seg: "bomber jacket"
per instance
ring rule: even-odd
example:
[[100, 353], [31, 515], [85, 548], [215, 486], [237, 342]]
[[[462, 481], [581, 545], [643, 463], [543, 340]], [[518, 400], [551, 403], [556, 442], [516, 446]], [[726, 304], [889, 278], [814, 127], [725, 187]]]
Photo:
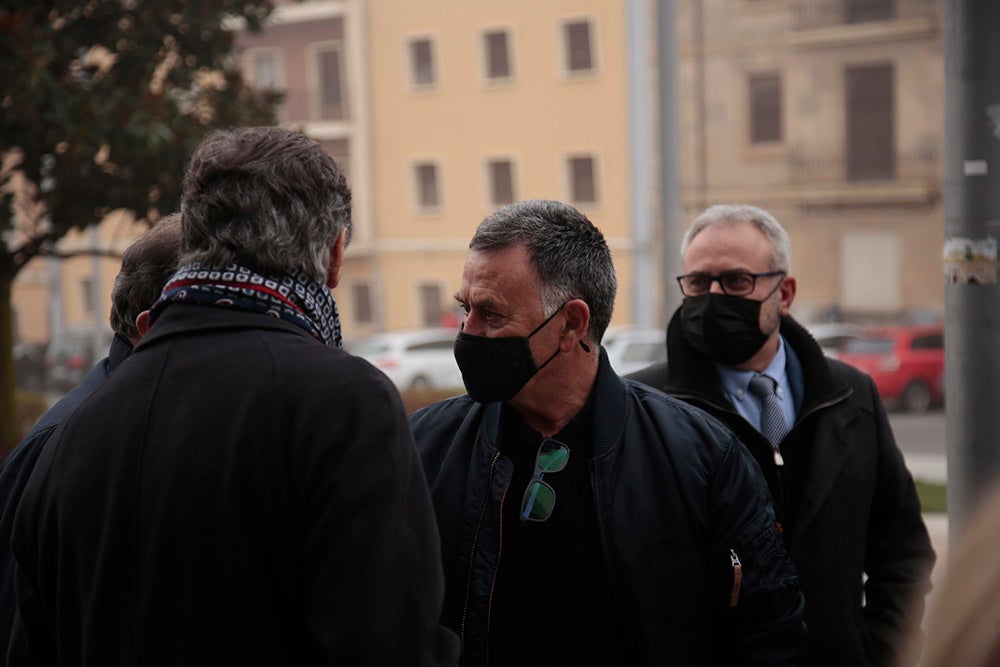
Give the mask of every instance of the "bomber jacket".
[[[627, 664], [795, 664], [804, 637], [803, 602], [796, 577], [783, 548], [768, 494], [759, 470], [732, 433], [708, 415], [649, 388], [614, 375], [603, 349], [593, 392], [592, 458], [589, 469], [603, 552], [625, 637], [614, 640], [635, 650]], [[465, 394], [427, 407], [411, 415], [412, 427], [431, 490], [441, 539], [446, 585], [443, 624], [460, 633], [463, 665], [488, 665], [490, 592], [501, 554], [501, 504], [507, 492], [514, 464], [497, 449], [503, 403], [478, 404]], [[731, 600], [737, 558], [742, 579], [739, 594]]]
[[843, 665], [892, 664], [912, 626], [919, 624], [935, 556], [922, 518], [916, 488], [894, 439], [884, 406], [870, 377], [843, 362], [827, 358], [808, 332], [790, 316], [781, 319], [780, 332], [791, 351], [789, 362], [801, 366], [801, 382], [790, 372], [789, 378], [798, 409], [796, 422], [780, 444], [784, 466], [777, 466], [771, 444], [724, 398], [714, 366], [685, 340], [676, 314], [667, 328], [668, 362], [654, 365], [629, 376], [705, 410], [732, 428], [760, 465], [772, 493], [788, 551], [798, 571], [806, 599], [806, 622], [809, 628], [806, 665]]

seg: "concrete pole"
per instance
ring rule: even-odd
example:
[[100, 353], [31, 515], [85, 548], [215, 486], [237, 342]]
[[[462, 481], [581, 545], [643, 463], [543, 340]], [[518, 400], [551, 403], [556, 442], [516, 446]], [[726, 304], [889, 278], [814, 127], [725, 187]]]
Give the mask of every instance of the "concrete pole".
[[948, 477], [949, 535], [954, 542], [962, 528], [984, 494], [1000, 479], [1000, 427], [998, 385], [1000, 378], [1000, 296], [997, 281], [997, 239], [1000, 234], [1000, 39], [1000, 2], [976, 0], [947, 0], [945, 28], [945, 81], [944, 242], [946, 335], [946, 429], [948, 444]]
[[649, 34], [649, 5], [647, 0], [627, 0], [628, 82], [631, 201], [632, 257], [632, 322], [639, 327], [646, 328], [653, 327], [657, 318], [655, 303], [657, 272], [654, 267], [653, 222], [652, 210], [653, 198], [653, 155], [651, 125]]
[[680, 190], [678, 111], [675, 0], [658, 0], [659, 124], [661, 238], [662, 248], [662, 278], [664, 317], [664, 325], [680, 304], [682, 298], [674, 277], [682, 273], [679, 249], [682, 224], [682, 208]]

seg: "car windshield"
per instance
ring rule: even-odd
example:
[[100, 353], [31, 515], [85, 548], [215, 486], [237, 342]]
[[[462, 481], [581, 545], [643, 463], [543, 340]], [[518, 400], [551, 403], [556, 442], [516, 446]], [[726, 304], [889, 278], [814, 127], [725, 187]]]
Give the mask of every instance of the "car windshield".
[[847, 343], [845, 350], [846, 354], [888, 354], [892, 352], [893, 346], [893, 340], [889, 338], [866, 337], [853, 339]]

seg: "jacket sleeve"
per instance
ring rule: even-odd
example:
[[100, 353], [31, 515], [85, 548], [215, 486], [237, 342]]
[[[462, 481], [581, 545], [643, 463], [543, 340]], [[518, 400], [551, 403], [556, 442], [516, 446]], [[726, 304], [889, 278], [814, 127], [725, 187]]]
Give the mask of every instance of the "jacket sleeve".
[[315, 433], [311, 447], [301, 452], [296, 463], [302, 480], [305, 540], [301, 580], [309, 583], [302, 592], [308, 637], [328, 663], [396, 665], [456, 665], [459, 642], [452, 632], [439, 625], [444, 585], [437, 528], [427, 486], [400, 397], [386, 378], [373, 369], [363, 369], [348, 395], [340, 395], [334, 405], [321, 399], [309, 409], [308, 422], [297, 427]]
[[722, 664], [734, 665], [798, 665], [807, 632], [803, 620], [805, 603], [794, 567], [786, 553], [764, 479], [756, 463], [734, 435], [730, 435], [721, 464], [711, 484], [710, 501], [714, 529], [713, 550], [717, 563], [712, 572], [717, 572], [713, 593], [716, 597], [715, 609], [719, 620]]
[[867, 378], [876, 421], [879, 471], [868, 528], [865, 562], [866, 575], [864, 617], [868, 653], [872, 664], [881, 664], [901, 652], [913, 627], [919, 625], [924, 609], [924, 597], [930, 588], [930, 573], [935, 561], [935, 555], [921, 512], [921, 508], [915, 485], [893, 436], [884, 406], [870, 378]]

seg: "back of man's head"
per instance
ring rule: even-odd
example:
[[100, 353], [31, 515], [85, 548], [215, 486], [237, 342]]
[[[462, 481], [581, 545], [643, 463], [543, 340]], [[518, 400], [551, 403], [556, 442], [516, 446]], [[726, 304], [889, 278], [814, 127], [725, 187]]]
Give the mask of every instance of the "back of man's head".
[[182, 201], [183, 227], [183, 264], [198, 262], [203, 266], [222, 267], [234, 262], [269, 276], [283, 276], [303, 272], [318, 281], [325, 282], [330, 262], [330, 253], [341, 233], [351, 231], [351, 192], [342, 171], [331, 156], [318, 142], [299, 133], [275, 127], [244, 127], [212, 132], [197, 147], [185, 172]]
[[112, 292], [110, 322], [113, 331], [134, 343], [141, 336], [136, 324], [136, 319], [141, 312], [149, 309], [159, 297], [165, 283], [178, 267], [181, 244], [181, 227], [180, 214], [174, 213], [164, 218], [130, 245], [123, 254], [121, 268], [116, 278]]
[[579, 298], [586, 302], [590, 309], [589, 339], [599, 344], [611, 319], [617, 287], [617, 281], [610, 251], [602, 234], [584, 214], [568, 204], [551, 200], [527, 200], [502, 207], [485, 218], [476, 230], [469, 247], [474, 251], [489, 251], [520, 243], [525, 244], [541, 283], [541, 298], [547, 311], [552, 312], [570, 299]]

